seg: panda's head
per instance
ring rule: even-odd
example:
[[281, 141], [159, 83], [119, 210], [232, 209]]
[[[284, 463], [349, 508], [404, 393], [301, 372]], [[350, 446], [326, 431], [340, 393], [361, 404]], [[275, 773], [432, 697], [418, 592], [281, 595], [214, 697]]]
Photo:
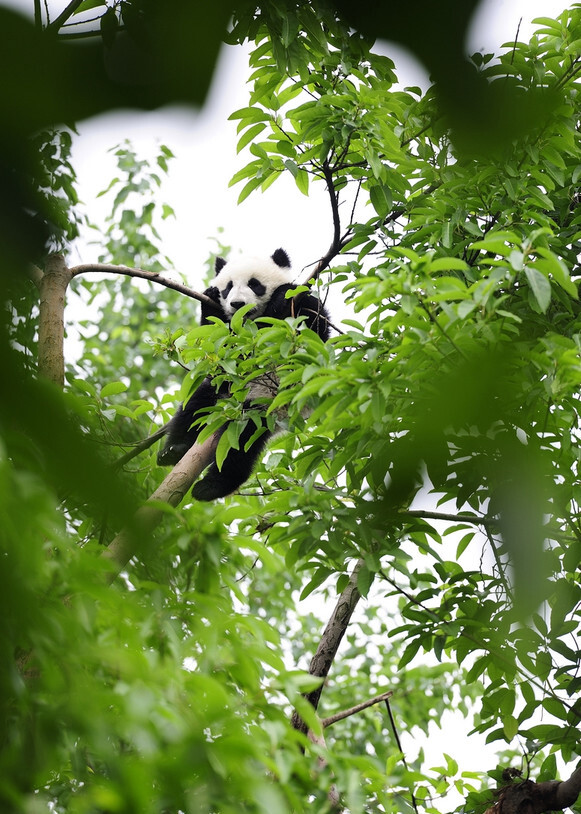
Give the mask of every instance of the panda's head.
[[285, 251], [278, 248], [269, 258], [246, 257], [227, 261], [220, 257], [216, 259], [215, 265], [216, 275], [213, 285], [219, 292], [221, 306], [227, 319], [231, 318], [235, 312], [245, 305], [252, 304], [253, 308], [246, 316], [253, 319], [262, 315], [275, 290], [280, 286], [291, 282], [291, 273], [290, 261]]

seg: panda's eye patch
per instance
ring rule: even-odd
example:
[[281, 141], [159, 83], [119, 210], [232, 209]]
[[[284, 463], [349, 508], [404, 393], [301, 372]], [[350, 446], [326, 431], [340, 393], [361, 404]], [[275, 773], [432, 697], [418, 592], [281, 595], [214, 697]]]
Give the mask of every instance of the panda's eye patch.
[[221, 294], [222, 298], [226, 299], [233, 286], [233, 285], [232, 281], [230, 281], [225, 288], [221, 290]]
[[251, 278], [248, 283], [248, 287], [258, 296], [262, 296], [266, 293], [266, 288], [260, 281], [255, 278]]

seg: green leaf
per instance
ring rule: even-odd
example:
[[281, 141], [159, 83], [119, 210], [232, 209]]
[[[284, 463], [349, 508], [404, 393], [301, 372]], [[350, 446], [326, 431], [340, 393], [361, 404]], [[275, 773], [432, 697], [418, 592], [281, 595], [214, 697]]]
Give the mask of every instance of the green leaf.
[[296, 710], [307, 726], [309, 730], [317, 734], [321, 734], [322, 730], [320, 720], [317, 715], [311, 704], [301, 696], [297, 694], [294, 698], [290, 699], [295, 706]]
[[298, 166], [295, 161], [290, 158], [284, 161], [284, 165], [291, 173], [296, 180], [299, 170]]
[[571, 280], [568, 268], [562, 259], [543, 247], [538, 247], [537, 252], [542, 256], [536, 260], [534, 265], [544, 274], [551, 275], [560, 286], [571, 296], [578, 300], [578, 291], [577, 284]]
[[393, 206], [393, 200], [389, 186], [385, 185], [374, 185], [369, 189], [370, 198], [373, 206], [378, 215], [383, 218], [387, 217]]
[[532, 186], [528, 188], [529, 196], [533, 197], [539, 202], [542, 207], [548, 210], [552, 210], [554, 207], [553, 201], [543, 192], [536, 187]]
[[249, 128], [239, 140], [237, 146], [237, 154], [259, 134], [265, 129], [266, 125], [263, 123], [258, 123]]
[[[437, 258], [431, 261], [430, 262], [430, 271], [447, 271], [458, 270], [463, 271], [468, 269], [469, 267], [467, 263], [459, 258], [447, 257], [443, 258]], [[463, 288], [465, 288], [464, 284], [461, 280], [457, 280], [458, 284]]]
[[449, 220], [442, 226], [442, 244], [446, 249], [450, 249], [453, 244], [453, 237], [454, 229], [453, 225]]
[[459, 558], [473, 540], [475, 536], [475, 532], [471, 531], [464, 535], [460, 541], [457, 546], [456, 554], [456, 558]]
[[314, 573], [312, 578], [303, 589], [300, 596], [300, 600], [302, 601], [308, 596], [326, 580], [334, 573], [331, 569], [319, 567]]
[[540, 16], [542, 17], [537, 17], [532, 20], [533, 24], [538, 25], [546, 26], [551, 32], [553, 34], [559, 35], [561, 32], [561, 24], [554, 19], [547, 17]]
[[542, 763], [536, 782], [547, 782], [557, 780], [557, 771], [558, 773], [556, 756], [553, 752]]
[[222, 433], [217, 446], [215, 455], [216, 465], [220, 471], [225, 460], [231, 448], [238, 449], [239, 447], [239, 439], [240, 429], [237, 425], [237, 422], [233, 422], [227, 425], [226, 430]]
[[109, 396], [121, 393], [127, 391], [128, 387], [125, 383], [117, 381], [119, 382], [112, 382], [102, 387], [100, 393], [101, 398], [105, 398]]
[[244, 186], [238, 198], [237, 203], [239, 204], [243, 202], [257, 187], [261, 185], [262, 181], [262, 177], [254, 177]]
[[545, 275], [532, 266], [527, 266], [524, 270], [527, 279], [540, 310], [544, 313], [547, 311], [551, 300], [551, 285]]
[[518, 721], [512, 715], [508, 715], [502, 717], [503, 730], [507, 740], [510, 742], [516, 735], [518, 732]]
[[308, 196], [309, 184], [309, 178], [308, 173], [302, 169], [298, 171], [295, 180], [298, 188], [304, 195]]
[[79, 6], [74, 10], [72, 16], [76, 15], [89, 10], [100, 7], [106, 7], [106, 3], [102, 0], [83, 0]]
[[250, 122], [263, 121], [267, 121], [271, 118], [271, 114], [269, 112], [257, 107], [246, 107], [237, 110], [228, 116], [228, 120], [234, 120], [238, 119], [243, 120], [247, 120]]
[[366, 565], [360, 568], [357, 574], [357, 588], [362, 597], [367, 597], [370, 588], [375, 578], [375, 573], [367, 568]]

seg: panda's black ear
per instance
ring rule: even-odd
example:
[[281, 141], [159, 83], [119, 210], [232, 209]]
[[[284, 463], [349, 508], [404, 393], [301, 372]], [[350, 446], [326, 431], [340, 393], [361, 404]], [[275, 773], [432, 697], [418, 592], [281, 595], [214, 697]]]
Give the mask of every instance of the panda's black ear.
[[227, 261], [224, 258], [220, 257], [216, 257], [215, 264], [215, 274], [217, 275], [226, 264]]
[[280, 248], [275, 251], [271, 257], [276, 264], [281, 267], [286, 268], [290, 268], [291, 265], [290, 260], [286, 252], [281, 248]]

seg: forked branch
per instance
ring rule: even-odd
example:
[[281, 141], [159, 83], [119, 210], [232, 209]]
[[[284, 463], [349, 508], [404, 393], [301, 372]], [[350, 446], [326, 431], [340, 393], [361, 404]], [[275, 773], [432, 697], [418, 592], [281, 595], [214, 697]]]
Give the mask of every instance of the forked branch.
[[71, 16], [73, 16], [84, 0], [72, 0], [52, 22], [48, 22], [45, 28], [46, 31], [58, 32], [62, 25], [68, 21]]
[[326, 182], [331, 207], [333, 226], [333, 234], [331, 243], [325, 255], [316, 263], [313, 271], [309, 274], [305, 284], [312, 279], [316, 280], [319, 276], [330, 264], [335, 257], [339, 254], [349, 238], [349, 230], [345, 236], [341, 236], [341, 225], [339, 209], [339, 200], [333, 177], [334, 168], [332, 168], [327, 159], [321, 168]]

